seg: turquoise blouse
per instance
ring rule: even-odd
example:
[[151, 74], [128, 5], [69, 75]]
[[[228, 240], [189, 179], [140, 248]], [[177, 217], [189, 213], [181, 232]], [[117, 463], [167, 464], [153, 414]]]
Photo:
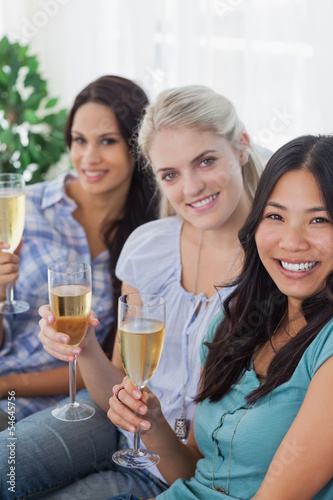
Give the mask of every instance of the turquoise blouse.
[[[165, 492], [157, 496], [157, 500], [182, 500], [205, 499], [247, 500], [252, 498], [259, 488], [276, 451], [300, 409], [309, 385], [318, 368], [333, 354], [333, 320], [331, 320], [319, 333], [303, 355], [291, 379], [278, 387], [270, 394], [260, 400], [250, 410], [245, 401], [245, 396], [260, 385], [253, 368], [242, 374], [239, 381], [223, 399], [216, 403], [211, 403], [207, 400], [198, 405], [194, 419], [195, 438], [201, 453], [206, 457], [198, 461], [194, 477], [189, 480], [179, 479]], [[234, 430], [237, 425], [232, 444], [230, 466], [229, 495], [212, 490], [213, 452], [214, 448], [213, 435], [225, 415], [225, 419], [217, 434], [217, 443], [215, 455], [215, 475], [214, 484], [226, 489], [228, 478], [231, 439]], [[302, 443], [290, 443], [286, 445], [285, 456], [286, 464], [303, 452]], [[317, 500], [333, 500], [333, 479], [313, 498]], [[205, 340], [210, 341], [213, 337], [217, 326], [222, 319], [219, 313], [212, 321]], [[208, 352], [208, 348], [202, 344], [201, 359], [204, 365]], [[235, 396], [230, 411], [226, 412]]]

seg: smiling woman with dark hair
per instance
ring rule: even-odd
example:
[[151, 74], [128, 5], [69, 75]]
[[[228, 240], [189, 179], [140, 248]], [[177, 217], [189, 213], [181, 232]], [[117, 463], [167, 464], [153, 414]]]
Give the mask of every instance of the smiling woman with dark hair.
[[[146, 388], [141, 394], [126, 377], [120, 386], [124, 387], [119, 398], [111, 397], [108, 417], [123, 430], [138, 426], [145, 430], [143, 438], [146, 447], [160, 454], [159, 470], [172, 486], [155, 498], [159, 500], [229, 499], [234, 500], [331, 500], [333, 496], [333, 244], [333, 136], [304, 136], [291, 141], [273, 155], [262, 175], [249, 216], [239, 234], [244, 254], [243, 269], [235, 283], [236, 287], [224, 302], [224, 317], [220, 314], [212, 321], [201, 350], [203, 370], [197, 408], [187, 445], [177, 441], [163, 416], [158, 398]], [[140, 406], [140, 414], [133, 413]]]
[[[15, 280], [15, 297], [29, 302], [30, 310], [24, 313], [5, 317], [0, 334], [0, 430], [8, 427], [7, 404], [7, 391], [15, 391], [15, 419], [20, 420], [30, 414], [54, 404], [68, 392], [68, 366], [45, 353], [38, 339], [38, 308], [48, 300], [47, 273], [48, 266], [55, 262], [70, 260], [84, 261], [92, 265], [93, 306], [99, 317], [100, 324], [96, 329], [97, 337], [110, 357], [112, 353], [116, 330], [116, 316], [117, 300], [120, 293], [120, 283], [115, 274], [115, 268], [122, 246], [132, 231], [141, 224], [155, 219], [158, 214], [158, 196], [155, 196], [156, 184], [142, 172], [141, 163], [134, 155], [132, 149], [133, 136], [148, 100], [143, 90], [134, 82], [118, 76], [103, 76], [91, 83], [79, 93], [75, 100], [67, 121], [65, 136], [74, 170], [51, 181], [31, 185], [26, 188], [26, 218], [23, 243], [19, 255], [0, 252], [0, 276], [1, 292], [4, 285]], [[78, 389], [83, 387], [82, 377], [78, 376]]]

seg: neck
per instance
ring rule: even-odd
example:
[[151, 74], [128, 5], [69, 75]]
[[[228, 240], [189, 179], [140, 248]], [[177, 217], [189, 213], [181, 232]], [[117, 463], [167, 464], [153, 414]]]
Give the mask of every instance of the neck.
[[193, 240], [194, 244], [198, 244], [202, 232], [202, 247], [215, 248], [223, 252], [226, 250], [230, 251], [230, 249], [235, 248], [235, 249], [241, 247], [238, 238], [238, 234], [235, 228], [229, 230], [223, 226], [217, 229], [207, 230], [204, 231], [194, 226], [188, 222], [184, 220], [183, 228], [188, 236]]
[[107, 218], [111, 220], [115, 220], [120, 217], [124, 207], [124, 196], [122, 195], [120, 200], [115, 192], [111, 197], [109, 193], [98, 195], [93, 195], [83, 190], [78, 180], [75, 180], [66, 187], [66, 191], [69, 197], [74, 200], [77, 205], [76, 212], [86, 214], [90, 217], [94, 217], [97, 225], [99, 225]]
[[305, 318], [302, 312], [301, 305], [302, 305], [300, 301], [289, 298], [288, 300], [287, 319], [285, 328], [287, 332], [290, 336], [294, 336], [305, 326], [306, 322]]

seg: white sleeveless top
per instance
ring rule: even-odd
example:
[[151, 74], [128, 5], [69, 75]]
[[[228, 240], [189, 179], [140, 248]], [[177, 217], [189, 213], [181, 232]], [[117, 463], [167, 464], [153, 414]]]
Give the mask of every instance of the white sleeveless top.
[[[182, 269], [180, 251], [180, 235], [183, 222], [176, 216], [157, 220], [145, 224], [139, 227], [130, 235], [121, 252], [116, 269], [116, 274], [119, 279], [143, 293], [159, 294], [166, 299], [166, 325], [164, 347], [159, 365], [154, 375], [147, 385], [160, 400], [163, 412], [170, 425], [174, 428], [175, 419], [181, 416], [182, 402], [184, 398], [185, 412], [185, 418], [192, 420], [196, 406], [193, 400], [197, 393], [201, 367], [200, 354], [200, 348], [203, 338], [207, 332], [209, 323], [214, 315], [221, 311], [224, 298], [231, 292], [232, 288], [225, 288], [216, 293], [209, 299], [202, 293], [194, 296], [183, 288], [181, 284], [181, 277]], [[128, 432], [124, 432], [132, 446], [133, 435]], [[196, 312], [200, 303], [202, 304], [196, 316]], [[160, 476], [157, 470], [149, 469]]]

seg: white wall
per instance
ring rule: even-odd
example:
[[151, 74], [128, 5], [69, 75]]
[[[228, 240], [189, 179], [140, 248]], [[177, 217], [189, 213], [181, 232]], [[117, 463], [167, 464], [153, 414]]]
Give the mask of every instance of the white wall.
[[50, 93], [61, 98], [61, 105], [69, 106], [76, 93], [93, 79], [104, 74], [117, 74], [134, 79], [143, 86], [151, 98], [166, 87], [195, 83], [208, 85], [230, 98], [235, 104], [251, 135], [264, 146], [274, 149], [294, 136], [306, 133], [333, 133], [333, 107], [331, 55], [333, 51], [333, 8], [331, 0], [195, 0], [0, 0], [0, 33], [30, 43], [32, 52], [38, 54], [43, 75], [48, 80]]

